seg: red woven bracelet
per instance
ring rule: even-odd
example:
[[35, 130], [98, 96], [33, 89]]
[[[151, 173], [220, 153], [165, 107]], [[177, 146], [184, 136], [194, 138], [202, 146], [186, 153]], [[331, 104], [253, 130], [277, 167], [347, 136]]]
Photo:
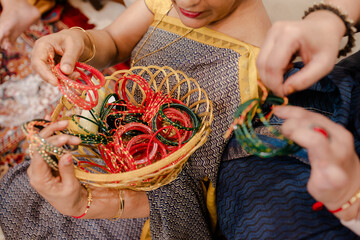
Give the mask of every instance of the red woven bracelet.
[[[350, 198], [347, 202], [343, 204], [340, 208], [333, 210], [328, 209], [329, 212], [333, 213], [337, 213], [348, 208], [352, 205], [359, 199], [360, 199], [360, 189], [355, 195]], [[313, 210], [316, 211], [321, 210], [323, 207], [323, 203], [321, 202], [317, 202], [313, 204]]]
[[86, 188], [87, 192], [87, 198], [88, 200], [86, 208], [83, 214], [79, 216], [71, 216], [74, 218], [79, 219], [85, 216], [87, 213], [91, 205], [92, 201], [92, 194], [91, 190], [88, 186], [84, 185], [82, 185]]

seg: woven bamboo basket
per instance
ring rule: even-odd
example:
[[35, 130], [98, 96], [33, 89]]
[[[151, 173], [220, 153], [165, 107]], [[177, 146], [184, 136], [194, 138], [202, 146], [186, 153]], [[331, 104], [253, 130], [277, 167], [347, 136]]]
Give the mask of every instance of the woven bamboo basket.
[[[85, 170], [75, 167], [75, 176], [83, 183], [99, 187], [105, 187], [143, 191], [153, 190], [169, 183], [175, 179], [183, 168], [191, 154], [206, 142], [211, 130], [210, 126], [213, 119], [213, 114], [212, 103], [209, 99], [207, 94], [199, 85], [196, 80], [188, 77], [183, 72], [174, 70], [168, 67], [147, 66], [149, 67], [134, 67], [128, 70], [122, 70], [114, 72], [111, 76], [106, 77], [106, 83], [104, 87], [99, 90], [99, 96], [105, 96], [113, 92], [115, 82], [123, 76], [135, 74], [141, 76], [147, 81], [154, 92], [160, 91], [167, 94], [171, 97], [181, 101], [197, 114], [201, 120], [200, 128], [190, 140], [180, 148], [168, 156], [149, 165], [132, 171], [117, 173], [105, 173], [90, 169]], [[84, 159], [98, 163], [101, 158], [96, 144], [92, 145], [80, 145], [73, 153], [74, 161], [76, 162]], [[52, 120], [71, 119], [71, 115], [81, 113], [81, 110], [67, 101], [63, 96], [52, 115]], [[130, 102], [135, 105], [139, 105], [144, 97], [144, 93], [136, 83], [126, 84], [126, 91]], [[81, 132], [76, 124], [71, 124], [71, 120], [67, 128], [71, 132]], [[86, 126], [87, 129], [93, 126]]]

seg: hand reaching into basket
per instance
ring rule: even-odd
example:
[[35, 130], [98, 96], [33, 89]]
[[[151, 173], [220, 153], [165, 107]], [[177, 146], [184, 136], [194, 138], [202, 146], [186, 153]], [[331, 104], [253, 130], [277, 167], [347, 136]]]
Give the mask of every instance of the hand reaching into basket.
[[[341, 219], [346, 220], [354, 219], [359, 217], [360, 203], [360, 164], [359, 159], [354, 149], [353, 138], [351, 133], [341, 126], [333, 122], [322, 115], [308, 111], [298, 107], [288, 106], [283, 107], [275, 107], [274, 112], [278, 117], [286, 119], [281, 129], [284, 136], [294, 141], [301, 146], [307, 149], [311, 167], [311, 175], [307, 187], [310, 194], [317, 200], [323, 202], [327, 209]], [[355, 196], [354, 202], [349, 205], [344, 205], [345, 203]]]
[[60, 67], [62, 72], [67, 75], [71, 74], [75, 67], [75, 62], [90, 62], [93, 67], [100, 69], [116, 63], [126, 61], [130, 56], [133, 49], [147, 31], [153, 20], [153, 15], [149, 10], [144, 1], [139, 0], [134, 3], [110, 25], [104, 29], [100, 30], [85, 30], [79, 27], [75, 27], [42, 37], [37, 40], [32, 51], [31, 60], [32, 68], [46, 81], [57, 87], [57, 80], [49, 68], [48, 61], [48, 57], [49, 53], [56, 60], [60, 60]]
[[[127, 190], [120, 191], [113, 189], [89, 187], [84, 187], [74, 175], [74, 167], [71, 153], [65, 153], [59, 159], [58, 168], [59, 172], [54, 172], [44, 160], [42, 156], [35, 150], [32, 154], [31, 164], [28, 170], [28, 174], [31, 186], [55, 208], [60, 212], [65, 215], [73, 216], [77, 218], [111, 218], [115, 217], [128, 218], [139, 218], [149, 216], [149, 203], [145, 192], [138, 192]], [[82, 141], [76, 137], [64, 134], [54, 135], [55, 132], [63, 130], [67, 127], [68, 121], [61, 121], [50, 124], [38, 133], [39, 137], [45, 140], [48, 146], [52, 146], [61, 147], [66, 144], [71, 145], [78, 145]]]
[[57, 55], [61, 55], [61, 70], [63, 73], [68, 75], [72, 73], [75, 67], [75, 63], [80, 59], [84, 51], [84, 55], [92, 50], [86, 49], [85, 43], [86, 37], [85, 35], [84, 37], [80, 31], [68, 30], [64, 30], [57, 33], [48, 35], [41, 38], [37, 40], [32, 51], [31, 63], [33, 68], [44, 80], [53, 85], [57, 87], [58, 83], [56, 76], [53, 73], [49, 67], [48, 58], [50, 53], [53, 59]]

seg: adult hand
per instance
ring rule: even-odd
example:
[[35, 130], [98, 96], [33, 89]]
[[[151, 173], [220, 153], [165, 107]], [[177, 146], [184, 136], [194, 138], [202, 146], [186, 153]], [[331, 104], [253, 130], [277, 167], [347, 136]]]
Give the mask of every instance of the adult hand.
[[0, 44], [1, 48], [11, 51], [11, 47], [13, 47], [16, 40], [19, 36], [33, 24], [40, 19], [41, 15], [40, 11], [26, 0], [18, 0], [14, 1], [10, 0], [2, 0], [1, 3], [2, 9], [0, 17]]
[[[74, 168], [71, 154], [64, 154], [59, 160], [59, 176], [54, 176], [49, 166], [35, 150], [31, 159], [31, 163], [27, 171], [31, 186], [60, 212], [66, 215], [71, 215], [82, 214], [87, 203], [87, 193], [86, 189], [82, 187], [79, 181], [75, 177], [74, 172]], [[82, 141], [78, 138], [73, 136], [63, 134], [61, 135], [54, 135], [54, 131], [59, 131], [65, 129], [68, 123], [67, 121], [60, 121], [52, 124], [40, 131], [39, 136], [43, 138], [48, 142], [53, 145], [60, 147], [66, 144], [77, 145]]]
[[34, 71], [38, 73], [44, 80], [57, 87], [57, 79], [51, 70], [48, 62], [49, 54], [53, 59], [56, 55], [61, 56], [60, 64], [60, 68], [63, 73], [68, 75], [72, 73], [74, 69], [75, 64], [83, 53], [85, 49], [85, 41], [86, 35], [82, 31], [78, 30], [73, 30], [67, 29], [59, 32], [42, 37], [36, 41], [33, 49], [31, 55], [31, 64]]
[[[285, 121], [281, 128], [281, 130], [284, 136], [294, 141], [301, 146], [307, 149], [311, 167], [311, 172], [307, 187], [310, 194], [317, 200], [324, 203], [327, 208], [331, 210], [335, 210], [339, 208], [360, 190], [360, 164], [359, 159], [354, 149], [353, 137], [351, 133], [341, 126], [333, 122], [324, 116], [306, 110], [299, 107], [289, 106], [284, 107], [274, 107], [274, 113], [279, 117], [285, 119]], [[335, 213], [336, 216], [344, 220], [354, 219], [358, 216], [360, 207], [360, 201], [357, 201], [354, 205], [345, 210]], [[322, 133], [313, 129], [316, 127], [324, 130]]]
[[[71, 154], [65, 154], [59, 160], [59, 172], [58, 176], [54, 176], [51, 169], [38, 153], [34, 152], [30, 165], [28, 169], [28, 174], [31, 186], [55, 208], [62, 214], [72, 216], [80, 216], [84, 213], [88, 203], [87, 190], [83, 187], [75, 176], [73, 162]], [[92, 201], [90, 209], [83, 218], [110, 218], [114, 217], [119, 209], [119, 192], [115, 189], [89, 187], [92, 192]], [[125, 202], [125, 206], [121, 218], [143, 218], [149, 216], [150, 209], [148, 199], [145, 192], [127, 190], [123, 190], [123, 198]], [[54, 131], [59, 131], [65, 129], [68, 123], [67, 121], [60, 121], [52, 124], [40, 131], [39, 136], [43, 138], [48, 142], [53, 145], [60, 147], [65, 144], [76, 145], [80, 144], [81, 140], [76, 137], [64, 134], [60, 135], [54, 135]]]
[[[282, 97], [296, 91], [306, 89], [331, 71], [336, 61], [340, 42], [345, 31], [345, 27], [340, 18], [331, 12], [323, 11], [318, 11], [311, 14], [301, 21], [285, 22], [279, 22], [275, 23], [268, 33], [262, 46], [257, 62], [257, 66], [261, 80], [274, 94]], [[284, 73], [290, 68], [292, 59], [299, 54], [305, 65], [300, 71], [289, 77], [284, 84], [283, 79]]]

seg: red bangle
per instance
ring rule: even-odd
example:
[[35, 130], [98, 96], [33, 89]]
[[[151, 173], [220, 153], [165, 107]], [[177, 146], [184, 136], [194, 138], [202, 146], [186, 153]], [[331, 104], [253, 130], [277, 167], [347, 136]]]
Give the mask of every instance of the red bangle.
[[[77, 89], [88, 90], [96, 90], [101, 88], [105, 83], [105, 78], [103, 74], [96, 69], [86, 64], [78, 62], [76, 62], [74, 71], [80, 73], [81, 79], [85, 80], [87, 84], [85, 84], [79, 81], [75, 81], [64, 74], [62, 72], [60, 68], [60, 64], [56, 64], [55, 69], [56, 73], [61, 80], [61, 81], [66, 83], [69, 87]], [[99, 81], [99, 85], [93, 85], [95, 84], [90, 85], [89, 82], [93, 83], [93, 81], [82, 71], [79, 69], [83, 69], [90, 72], [92, 77], [93, 76]]]
[[114, 139], [120, 139], [124, 133], [130, 131], [135, 130], [143, 132], [145, 134], [152, 134], [152, 129], [148, 126], [144, 124], [136, 122], [132, 122], [130, 123], [129, 123], [119, 127], [116, 131], [114, 135]]
[[[129, 152], [134, 158], [134, 154], [141, 152], [148, 149], [148, 145], [151, 145], [150, 141], [147, 142], [147, 143], [143, 140], [150, 140], [152, 135], [150, 134], [142, 134], [134, 137], [127, 143], [126, 150], [127, 148]], [[155, 141], [152, 145], [152, 148], [150, 153], [146, 152], [137, 159], [134, 159], [136, 164], [136, 165], [143, 164], [151, 164], [153, 159], [154, 159], [158, 150], [158, 146], [159, 146]]]
[[150, 125], [152, 121], [152, 120], [159, 110], [162, 105], [167, 103], [169, 104], [173, 101], [168, 96], [163, 94], [160, 92], [156, 92], [152, 97], [151, 99], [146, 99], [147, 103], [146, 105], [146, 109], [144, 115], [142, 116], [142, 120]]
[[132, 158], [131, 157], [128, 153], [128, 152], [124, 147], [121, 141], [117, 145], [113, 142], [106, 144], [106, 146], [100, 143], [98, 146], [99, 151], [105, 163], [109, 168], [112, 173], [117, 173], [136, 169], [136, 166], [130, 161], [125, 161], [127, 157], [128, 158]]
[[[153, 95], [153, 92], [147, 82], [141, 77], [137, 75], [130, 75], [128, 76], [124, 76], [117, 81], [115, 85], [115, 91], [126, 103], [128, 108], [131, 109], [135, 109], [144, 108], [145, 104], [149, 104], [149, 99], [152, 99]], [[126, 91], [126, 84], [127, 80], [131, 80], [135, 83], [133, 84], [138, 84], [140, 89], [144, 92], [145, 99], [143, 99], [142, 104], [140, 107], [135, 105], [130, 102], [127, 96]], [[122, 81], [121, 89], [118, 87], [121, 81]]]
[[58, 87], [63, 94], [69, 102], [77, 106], [82, 109], [87, 110], [89, 110], [93, 108], [97, 105], [98, 101], [98, 92], [95, 90], [84, 90], [88, 93], [85, 95], [89, 97], [89, 101], [88, 101], [80, 96], [81, 95], [76, 94], [74, 89], [71, 89], [67, 86], [62, 83], [59, 83]]
[[[79, 73], [82, 80], [73, 80], [68, 77], [62, 73], [60, 68], [60, 64], [55, 65], [53, 58], [49, 54], [48, 61], [50, 65], [52, 71], [58, 80], [58, 85], [60, 90], [67, 99], [73, 104], [85, 110], [89, 110], [96, 106], [98, 102], [98, 94], [97, 90], [102, 87], [105, 83], [105, 77], [96, 69], [86, 64], [77, 62], [75, 66], [75, 71]], [[94, 83], [80, 68], [90, 72], [92, 76], [96, 77], [98, 80], [100, 84], [96, 85]], [[84, 91], [86, 91], [86, 96], [90, 99], [89, 101], [85, 100], [82, 96]]]
[[[168, 108], [163, 111], [167, 118], [174, 122], [175, 121], [179, 122], [182, 125], [186, 127], [190, 127], [192, 126], [191, 121], [188, 115], [186, 114], [184, 114], [180, 111], [174, 108]], [[182, 142], [184, 142], [190, 137], [192, 132], [182, 129], [178, 129], [181, 136], [183, 137], [181, 138]], [[170, 136], [167, 136], [167, 139], [171, 140], [175, 139]], [[158, 127], [159, 128], [160, 128], [159, 124]]]
[[[156, 135], [161, 133], [164, 129], [168, 129], [169, 128], [175, 131], [178, 137], [178, 144], [176, 149], [172, 150], [169, 154], [174, 151], [180, 148], [182, 143], [181, 137], [178, 129], [173, 126], [169, 125], [170, 126], [165, 126], [159, 129], [153, 134], [152, 139], [149, 140], [152, 141], [156, 136]], [[165, 145], [166, 149], [169, 150], [168, 147], [168, 145]]]
[[137, 165], [136, 162], [130, 152], [128, 147], [125, 148], [123, 142], [122, 135], [126, 132], [134, 130], [140, 131], [144, 133], [145, 134], [152, 134], [152, 132], [151, 128], [144, 124], [135, 122], [131, 122], [122, 126], [117, 129], [114, 135], [113, 141], [114, 145], [114, 151], [119, 155], [123, 156], [124, 162], [127, 166], [128, 168], [132, 170], [136, 169]]

